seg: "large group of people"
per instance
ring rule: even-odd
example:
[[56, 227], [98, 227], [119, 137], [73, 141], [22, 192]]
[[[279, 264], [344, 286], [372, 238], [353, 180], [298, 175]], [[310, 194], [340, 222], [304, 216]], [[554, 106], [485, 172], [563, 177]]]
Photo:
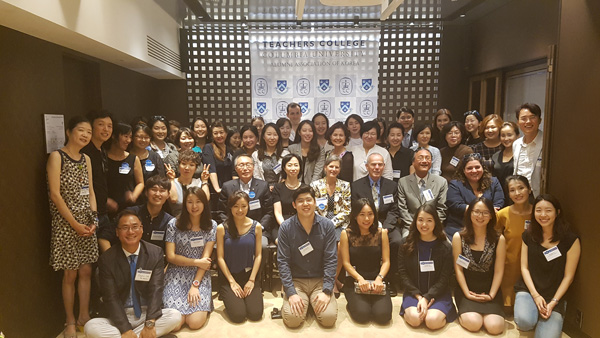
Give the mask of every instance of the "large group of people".
[[[506, 314], [512, 314], [519, 330], [536, 330], [536, 336], [559, 337], [566, 307], [565, 295], [574, 277], [580, 254], [580, 241], [567, 224], [556, 197], [540, 193], [542, 147], [541, 108], [526, 102], [515, 111], [518, 123], [504, 122], [499, 115], [482, 116], [477, 110], [464, 113], [462, 122], [453, 120], [449, 109], [439, 109], [430, 125], [414, 125], [414, 112], [405, 106], [397, 111], [397, 120], [388, 125], [384, 118], [365, 122], [359, 115], [351, 115], [343, 122], [330, 123], [323, 113], [304, 120], [298, 103], [289, 103], [286, 117], [271, 123], [257, 117], [239, 130], [229, 130], [224, 122], [196, 117], [188, 127], [160, 116], [137, 118], [133, 124], [117, 122], [107, 110], [72, 118], [67, 125], [65, 146], [49, 155], [47, 171], [52, 227], [50, 263], [55, 270], [63, 270], [62, 293], [66, 315], [64, 337], [75, 338], [77, 327], [83, 327], [88, 337], [154, 337], [178, 330], [185, 325], [194, 331], [204, 326], [213, 308], [212, 293], [218, 291], [230, 322], [260, 321], [264, 311], [261, 281], [267, 255], [275, 255], [284, 297], [281, 313], [285, 325], [293, 329], [303, 324], [310, 306], [322, 327], [333, 327], [337, 320], [339, 291], [344, 293], [350, 317], [356, 322], [388, 323], [392, 318], [392, 299], [399, 290], [404, 290], [400, 314], [408, 325], [436, 330], [457, 319], [466, 330], [499, 334], [504, 331]], [[90, 292], [97, 287], [104, 310], [99, 318], [90, 318]], [[212, 286], [210, 269], [218, 270], [218, 286]], [[74, 308], [76, 291], [79, 298], [78, 317]], [[92, 278], [97, 264], [98, 283]]]

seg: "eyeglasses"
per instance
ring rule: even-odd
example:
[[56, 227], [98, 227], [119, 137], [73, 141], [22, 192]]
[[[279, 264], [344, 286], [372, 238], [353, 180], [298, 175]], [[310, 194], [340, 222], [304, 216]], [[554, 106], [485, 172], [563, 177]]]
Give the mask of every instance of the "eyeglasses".
[[142, 227], [143, 226], [134, 226], [130, 227], [118, 227], [119, 230], [123, 232], [126, 232], [131, 231], [135, 232], [139, 231]]
[[472, 213], [474, 216], [479, 217], [479, 216], [490, 217], [491, 215], [492, 214], [488, 211], [485, 211], [473, 210]]
[[135, 138], [141, 140], [150, 140], [150, 137], [148, 136], [137, 136], [136, 134]]
[[255, 165], [252, 163], [240, 163], [235, 166], [241, 169], [247, 168], [251, 168]]

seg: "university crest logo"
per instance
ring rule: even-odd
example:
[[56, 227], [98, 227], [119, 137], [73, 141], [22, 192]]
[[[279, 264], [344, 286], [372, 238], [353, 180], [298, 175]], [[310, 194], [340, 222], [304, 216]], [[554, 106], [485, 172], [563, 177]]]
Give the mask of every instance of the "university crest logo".
[[373, 102], [370, 100], [365, 100], [360, 103], [359, 110], [360, 117], [361, 116], [367, 118], [371, 117], [373, 116], [375, 111]]
[[320, 100], [318, 104], [318, 112], [323, 114], [327, 116], [328, 118], [331, 117], [331, 103], [327, 100]]
[[258, 78], [255, 82], [254, 90], [256, 95], [259, 96], [263, 96], [267, 95], [268, 91], [268, 84], [265, 78]]
[[298, 80], [297, 85], [297, 91], [298, 95], [303, 96], [307, 96], [310, 92], [310, 81], [306, 78], [302, 78]]
[[352, 93], [352, 88], [353, 84], [352, 83], [352, 79], [351, 79], [347, 77], [342, 77], [344, 78], [340, 79], [339, 86], [339, 90], [342, 95], [348, 95]]
[[340, 108], [339, 106], [338, 111], [343, 115], [347, 115], [351, 113], [352, 111], [351, 107], [351, 103], [348, 101], [341, 101], [340, 104]]
[[369, 93], [373, 88], [372, 79], [362, 79], [362, 83], [360, 89], [363, 93]]
[[319, 92], [323, 93], [324, 94], [330, 91], [331, 89], [330, 83], [329, 79], [320, 79], [319, 82], [319, 86], [318, 88]]
[[268, 111], [266, 102], [257, 102], [257, 106], [255, 110], [256, 115], [261, 116], [267, 115]]
[[288, 103], [284, 101], [278, 101], [276, 105], [276, 113], [279, 118], [286, 117], [287, 113], [287, 107]]
[[302, 114], [303, 116], [309, 113], [310, 111], [308, 102], [300, 102], [298, 103], [301, 109]]
[[276, 90], [278, 94], [284, 94], [288, 92], [289, 88], [287, 85], [287, 80], [277, 80]]

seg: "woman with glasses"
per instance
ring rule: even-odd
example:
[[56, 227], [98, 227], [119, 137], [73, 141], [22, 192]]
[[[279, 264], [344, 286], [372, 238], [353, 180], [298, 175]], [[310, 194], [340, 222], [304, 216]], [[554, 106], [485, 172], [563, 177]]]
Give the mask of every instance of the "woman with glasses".
[[450, 181], [447, 194], [446, 204], [448, 208], [448, 215], [446, 220], [445, 231], [449, 238], [462, 229], [463, 225], [463, 218], [470, 202], [480, 197], [484, 197], [492, 201], [495, 212], [504, 206], [504, 194], [501, 186], [497, 178], [493, 177], [490, 172], [484, 164], [480, 155], [476, 153], [466, 155], [459, 164], [454, 179]]
[[465, 155], [473, 153], [472, 148], [464, 144], [467, 135], [467, 131], [462, 123], [456, 121], [452, 121], [442, 128], [441, 136], [445, 139], [447, 146], [441, 149], [440, 152], [442, 158], [441, 167], [442, 175], [448, 182], [453, 179], [458, 165]]
[[[50, 264], [55, 271], [64, 270], [62, 281], [62, 295], [66, 318], [64, 337], [71, 338], [77, 338], [76, 326], [81, 326], [90, 320], [89, 311], [89, 305], [92, 265], [98, 258], [98, 247], [95, 230], [98, 224], [95, 194], [92, 185], [92, 172], [90, 158], [84, 154], [80, 154], [80, 150], [88, 144], [92, 138], [92, 127], [89, 121], [82, 117], [77, 116], [69, 120], [67, 126], [67, 144], [59, 150], [52, 152], [48, 159], [47, 168], [47, 177], [50, 202], [50, 211], [52, 218]], [[75, 283], [78, 276], [79, 316], [76, 321], [73, 308], [75, 300]]]
[[483, 138], [481, 136], [479, 132], [479, 128], [480, 124], [483, 119], [479, 112], [476, 110], [471, 110], [473, 111], [468, 111], [463, 114], [463, 122], [468, 133], [465, 139], [465, 143], [470, 146], [478, 143], [483, 142]]
[[216, 240], [216, 222], [212, 220], [208, 198], [204, 191], [198, 187], [193, 187], [188, 189], [183, 199], [185, 207], [176, 223], [168, 226], [165, 238], [165, 250], [166, 258], [169, 264], [165, 274], [165, 285], [163, 293], [163, 302], [166, 307], [178, 310], [182, 315], [182, 321], [175, 331], [179, 330], [186, 323], [191, 330], [198, 330], [205, 324], [208, 315], [213, 309], [211, 279], [210, 270], [212, 261], [210, 257]]
[[152, 150], [158, 153], [162, 160], [163, 159], [172, 152], [177, 153], [177, 150], [173, 144], [168, 142], [169, 123], [164, 116], [153, 116], [150, 121], [151, 139], [150, 145]]
[[165, 176], [165, 169], [163, 160], [156, 152], [147, 149], [150, 143], [150, 137], [151, 131], [149, 127], [143, 124], [139, 124], [134, 127], [132, 132], [133, 136], [133, 141], [130, 145], [129, 151], [140, 159], [144, 181], [145, 183], [148, 178], [156, 175]]
[[452, 246], [454, 265], [458, 287], [455, 293], [455, 299], [458, 306], [460, 324], [469, 331], [476, 332], [484, 327], [489, 334], [496, 335], [501, 334], [505, 327], [503, 307], [503, 299], [500, 287], [504, 270], [506, 246], [504, 237], [495, 231], [496, 215], [492, 201], [484, 197], [478, 197], [468, 204], [464, 219], [464, 229], [459, 233], [454, 234], [452, 240]]

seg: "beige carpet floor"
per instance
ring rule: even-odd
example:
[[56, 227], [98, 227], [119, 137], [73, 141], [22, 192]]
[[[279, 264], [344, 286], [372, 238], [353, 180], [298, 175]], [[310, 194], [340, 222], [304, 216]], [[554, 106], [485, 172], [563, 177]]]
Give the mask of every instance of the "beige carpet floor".
[[[292, 330], [286, 328], [281, 319], [271, 319], [270, 314], [273, 308], [280, 308], [283, 300], [280, 291], [274, 293], [264, 292], [264, 318], [258, 322], [246, 322], [242, 324], [233, 324], [228, 320], [223, 303], [215, 298], [214, 302], [215, 310], [210, 316], [207, 323], [201, 330], [193, 331], [185, 328], [175, 334], [180, 338], [203, 337], [231, 337], [240, 338], [247, 337], [251, 338], [264, 337], [286, 337], [301, 336], [305, 338], [331, 337], [333, 334], [337, 337], [375, 337], [379, 338], [388, 337], [401, 337], [405, 338], [435, 336], [447, 338], [472, 337], [489, 337], [485, 332], [471, 333], [465, 330], [458, 324], [458, 320], [446, 325], [443, 329], [436, 331], [430, 331], [424, 327], [416, 329], [409, 327], [399, 315], [402, 298], [399, 296], [392, 298], [394, 307], [392, 321], [388, 325], [382, 326], [374, 324], [361, 325], [352, 321], [345, 308], [346, 301], [343, 295], [338, 299], [338, 318], [334, 328], [326, 329], [320, 326], [313, 317], [309, 317], [306, 323], [298, 329]], [[505, 333], [496, 337], [534, 337], [533, 332], [519, 332], [511, 318], [507, 318]], [[62, 338], [62, 334], [58, 334], [57, 338]], [[85, 337], [81, 332], [78, 337]], [[563, 333], [563, 338], [570, 337]], [[279, 290], [280, 286], [274, 286]]]

